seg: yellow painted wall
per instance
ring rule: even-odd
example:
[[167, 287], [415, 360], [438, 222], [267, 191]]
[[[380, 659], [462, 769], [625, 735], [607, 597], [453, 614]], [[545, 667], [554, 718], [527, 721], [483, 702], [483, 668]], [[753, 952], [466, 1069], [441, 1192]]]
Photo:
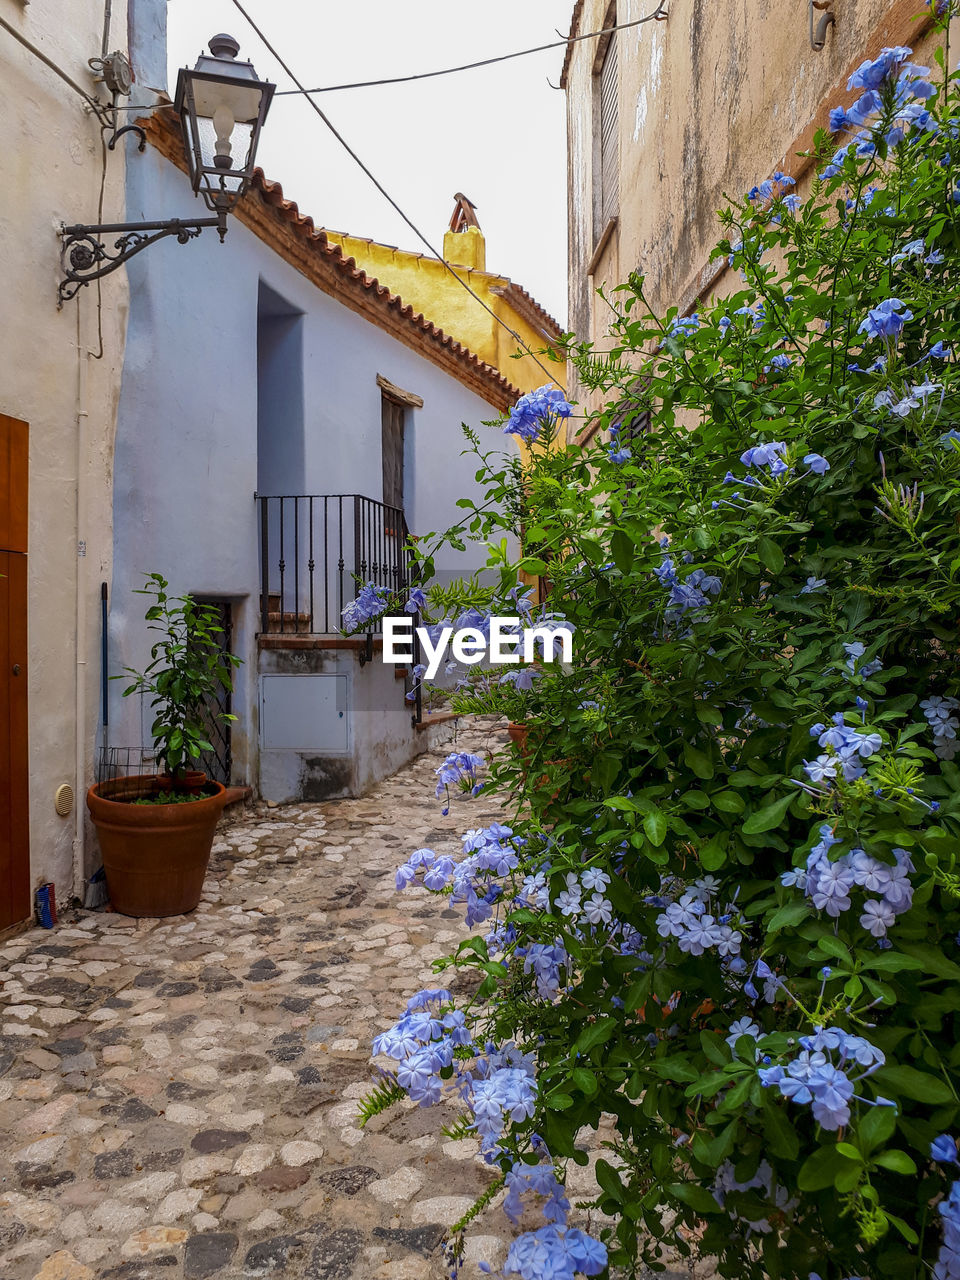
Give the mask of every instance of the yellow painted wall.
[[[354, 259], [357, 265], [486, 362], [498, 369], [512, 385], [527, 393], [549, 381], [564, 389], [567, 368], [564, 362], [552, 363], [543, 356], [538, 357], [550, 372], [550, 378], [528, 354], [519, 360], [511, 358], [520, 348], [515, 339], [463, 287], [438, 259], [399, 249], [363, 238], [326, 230], [328, 241], [341, 247], [345, 257]], [[462, 279], [535, 354], [549, 345], [552, 334], [516, 312], [510, 300], [495, 291], [509, 288], [509, 278], [485, 271], [485, 249], [482, 233], [475, 227], [462, 232], [446, 232], [443, 251]]]

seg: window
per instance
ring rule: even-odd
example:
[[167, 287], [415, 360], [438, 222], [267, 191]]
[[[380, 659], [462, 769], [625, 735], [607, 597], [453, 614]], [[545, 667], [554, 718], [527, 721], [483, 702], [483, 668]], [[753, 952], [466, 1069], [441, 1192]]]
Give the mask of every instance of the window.
[[396, 385], [379, 373], [376, 380], [381, 392], [382, 456], [382, 500], [385, 506], [404, 512], [404, 437], [408, 409], [422, 409], [424, 403], [421, 397]]
[[[617, 32], [613, 32], [601, 45], [594, 67], [594, 176], [593, 193], [594, 215], [594, 245], [598, 244], [610, 221], [617, 215], [619, 206], [619, 158], [618, 63]], [[603, 26], [607, 28], [616, 25], [616, 4], [610, 6]]]
[[381, 397], [382, 438], [382, 488], [384, 505], [402, 511], [404, 507], [404, 437], [406, 408], [382, 392]]

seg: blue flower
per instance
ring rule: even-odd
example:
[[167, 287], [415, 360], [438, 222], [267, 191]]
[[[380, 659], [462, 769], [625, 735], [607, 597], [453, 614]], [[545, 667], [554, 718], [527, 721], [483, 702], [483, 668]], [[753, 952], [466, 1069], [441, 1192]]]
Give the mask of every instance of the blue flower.
[[812, 762], [804, 761], [804, 770], [815, 784], [834, 779], [837, 773], [837, 759], [829, 755], [822, 755]]
[[693, 313], [685, 317], [678, 316], [673, 319], [667, 337], [674, 339], [691, 337], [697, 332], [700, 326], [700, 318], [699, 313]]
[[611, 445], [608, 451], [609, 459], [616, 464], [621, 465], [631, 459], [632, 455], [630, 448], [626, 447], [616, 449]]
[[355, 600], [347, 604], [342, 611], [342, 618], [345, 630], [349, 632], [357, 631], [384, 612], [389, 602], [389, 593], [386, 587], [375, 586], [371, 580], [362, 587]]
[[858, 328], [858, 333], [864, 333], [869, 338], [895, 338], [902, 330], [905, 323], [913, 318], [913, 314], [902, 301], [896, 298], [891, 298], [883, 301], [870, 310]]
[[821, 590], [826, 584], [826, 579], [813, 576], [807, 578], [805, 585], [801, 589], [799, 595], [808, 594]]
[[748, 1017], [743, 1017], [730, 1025], [729, 1032], [725, 1039], [727, 1044], [734, 1048], [738, 1039], [743, 1036], [749, 1036], [756, 1040], [761, 1033], [759, 1025]]
[[410, 613], [415, 613], [423, 611], [426, 608], [427, 600], [425, 592], [420, 587], [411, 587], [409, 593], [408, 600], [405, 606], [405, 612]]
[[830, 464], [823, 456], [816, 453], [809, 453], [803, 457], [804, 464], [808, 466], [812, 472], [818, 475], [824, 475], [830, 468]]
[[574, 1273], [579, 1271], [588, 1276], [600, 1275], [607, 1267], [607, 1251], [603, 1244], [578, 1230], [563, 1231], [554, 1224], [549, 1224], [536, 1231], [524, 1233], [512, 1242], [504, 1266], [504, 1274], [518, 1276], [523, 1280], [573, 1280]]
[[905, 63], [912, 53], [910, 47], [884, 47], [876, 59], [864, 61], [848, 80], [847, 90], [859, 89], [870, 90], [880, 89], [901, 66]]
[[780, 456], [786, 451], [786, 444], [782, 441], [762, 442], [745, 450], [740, 459], [743, 464], [748, 467], [761, 466], [773, 467], [779, 461], [785, 470], [785, 466]]
[[829, 128], [831, 132], [837, 132], [846, 131], [854, 126], [854, 122], [843, 107], [838, 106], [831, 109], [829, 115]]
[[896, 263], [902, 261], [911, 256], [922, 256], [925, 248], [925, 244], [922, 238], [907, 243], [902, 250], [892, 255], [891, 262]]
[[820, 177], [825, 180], [835, 177], [842, 173], [844, 165], [851, 151], [852, 144], [847, 144], [836, 152], [832, 159], [822, 171]]
[[952, 1163], [960, 1163], [957, 1159], [957, 1144], [956, 1139], [943, 1133], [932, 1141], [930, 1151], [932, 1159], [939, 1163], [947, 1164]]
[[511, 410], [509, 420], [504, 429], [504, 433], [514, 434], [529, 443], [535, 441], [545, 429], [549, 431], [559, 418], [569, 418], [572, 410], [563, 393], [549, 383], [519, 398]]
[[777, 354], [764, 368], [764, 372], [767, 373], [774, 369], [783, 371], [791, 367], [792, 363], [792, 358], [784, 354]]

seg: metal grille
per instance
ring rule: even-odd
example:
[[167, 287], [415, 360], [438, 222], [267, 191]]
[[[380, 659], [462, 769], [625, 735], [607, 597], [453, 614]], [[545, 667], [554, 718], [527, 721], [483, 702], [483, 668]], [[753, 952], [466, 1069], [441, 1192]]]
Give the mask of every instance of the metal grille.
[[260, 511], [261, 569], [261, 633], [340, 634], [343, 606], [357, 595], [358, 586], [370, 581], [395, 593], [409, 586], [411, 554], [410, 539], [402, 510], [359, 495], [257, 495]]
[[595, 200], [598, 215], [598, 224], [595, 229], [595, 240], [599, 239], [610, 219], [617, 214], [619, 206], [619, 163], [618, 60], [617, 37], [615, 32], [609, 39], [599, 74], [598, 98], [599, 114], [599, 161], [598, 172], [599, 182]]
[[[223, 715], [230, 715], [232, 708], [232, 693], [226, 688], [221, 686], [216, 695], [211, 695], [205, 700], [201, 717], [207, 739], [214, 746], [212, 751], [202, 753], [200, 760], [196, 767], [205, 771], [210, 778], [229, 787], [231, 781], [232, 753], [231, 721], [222, 719]], [[232, 637], [232, 604], [226, 601], [196, 597], [196, 602], [214, 610], [218, 624], [222, 629], [216, 636], [221, 651], [225, 654], [231, 653]]]

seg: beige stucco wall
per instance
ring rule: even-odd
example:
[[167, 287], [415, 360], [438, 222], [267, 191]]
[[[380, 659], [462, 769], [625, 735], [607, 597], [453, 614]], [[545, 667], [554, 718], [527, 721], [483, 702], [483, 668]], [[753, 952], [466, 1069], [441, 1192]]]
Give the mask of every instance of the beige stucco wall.
[[[31, 876], [33, 886], [53, 879], [59, 902], [82, 890], [84, 790], [91, 780], [98, 705], [100, 583], [110, 579], [112, 447], [126, 323], [127, 297], [123, 270], [102, 282], [102, 359], [95, 285], [57, 311], [60, 222], [96, 222], [101, 175], [100, 125], [73, 90], [0, 27], [0, 114], [4, 135], [0, 171], [0, 412], [26, 420], [30, 425], [28, 603]], [[0, 15], [93, 95], [97, 91], [86, 60], [100, 55], [105, 0], [0, 0]], [[103, 221], [123, 221], [123, 146], [107, 158]], [[113, 0], [110, 49], [127, 48], [126, 0]], [[76, 788], [75, 810], [65, 818], [54, 813], [54, 792], [62, 782]]]
[[[834, 0], [835, 21], [820, 52], [810, 48], [808, 0], [669, 0], [669, 18], [619, 32], [620, 221], [588, 278], [587, 270], [603, 229], [593, 225], [593, 70], [597, 41], [589, 40], [574, 45], [567, 72], [570, 326], [580, 335], [601, 339], [611, 312], [595, 291], [601, 285], [619, 282], [636, 269], [645, 274], [649, 299], [658, 310], [691, 307], [704, 289], [724, 290], [708, 257], [721, 232], [715, 213], [726, 204], [725, 193], [737, 198], [780, 166], [788, 173], [798, 172], [797, 145], [810, 146], [813, 123], [823, 123], [830, 105], [851, 100], [844, 90], [851, 67], [889, 43], [911, 44], [922, 63], [932, 54], [932, 34], [916, 36], [930, 24], [912, 20], [929, 8], [925, 0]], [[579, 31], [600, 30], [610, 0], [584, 0]], [[618, 0], [617, 20], [621, 25], [652, 11], [650, 0]]]

